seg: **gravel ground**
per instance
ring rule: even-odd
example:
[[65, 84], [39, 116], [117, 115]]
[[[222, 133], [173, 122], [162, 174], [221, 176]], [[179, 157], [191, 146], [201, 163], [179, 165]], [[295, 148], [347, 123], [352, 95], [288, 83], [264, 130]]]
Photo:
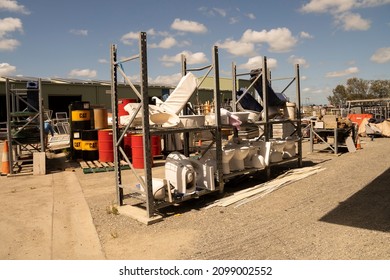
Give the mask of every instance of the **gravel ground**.
[[[308, 153], [308, 142], [304, 143], [304, 166], [320, 165], [325, 170], [282, 188], [265, 196], [238, 207], [237, 206], [205, 208], [223, 195], [218, 194], [203, 196], [198, 199], [190, 200], [179, 205], [162, 209], [163, 221], [147, 226], [123, 215], [114, 215], [109, 208], [115, 201], [115, 188], [113, 172], [93, 174], [83, 174], [80, 168], [75, 169], [91, 211], [98, 234], [107, 259], [206, 259], [238, 259], [242, 260], [261, 259], [299, 259], [310, 260], [333, 259], [388, 259], [390, 255], [390, 149], [390, 138], [377, 138], [373, 141], [367, 138], [362, 138], [362, 149], [354, 153], [345, 152], [338, 156], [327, 153]], [[261, 172], [256, 176], [231, 180], [226, 186], [224, 196], [242, 189], [265, 181], [265, 174]], [[273, 168], [272, 175], [276, 176], [291, 168], [297, 167], [295, 163]], [[123, 171], [123, 177], [130, 176], [131, 171]]]

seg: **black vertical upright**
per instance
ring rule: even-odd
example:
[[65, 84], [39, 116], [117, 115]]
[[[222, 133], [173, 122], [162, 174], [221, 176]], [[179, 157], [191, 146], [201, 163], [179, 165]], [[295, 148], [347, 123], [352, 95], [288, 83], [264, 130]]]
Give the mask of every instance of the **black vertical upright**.
[[298, 162], [298, 167], [302, 167], [303, 163], [302, 162], [302, 135], [301, 112], [301, 108], [300, 79], [300, 73], [299, 64], [296, 64], [295, 74], [296, 86], [297, 112], [296, 111], [297, 117], [297, 132], [299, 140], [298, 143], [298, 157], [299, 155]]
[[149, 106], [148, 83], [147, 54], [147, 46], [146, 33], [142, 31], [139, 36], [140, 62], [141, 88], [142, 104], [142, 108], [143, 128], [142, 126], [143, 134], [144, 160], [145, 181], [147, 188], [146, 197], [147, 195], [147, 214], [150, 219], [154, 214], [154, 201], [152, 185], [152, 161], [150, 160], [152, 156], [149, 147], [151, 147], [150, 143], [151, 137], [150, 131], [149, 114]]
[[214, 78], [214, 108], [216, 108], [215, 112], [216, 124], [215, 140], [217, 153], [216, 154], [217, 168], [216, 172], [219, 183], [220, 193], [224, 192], [224, 187], [222, 161], [222, 148], [221, 125], [221, 113], [219, 109], [221, 105], [220, 83], [219, 78], [219, 66], [218, 51], [218, 47], [214, 45], [213, 50], [213, 56]]
[[121, 170], [119, 167], [119, 146], [118, 141], [119, 129], [118, 110], [118, 106], [117, 102], [118, 98], [117, 83], [117, 50], [116, 45], [112, 45], [111, 48], [111, 96], [112, 118], [113, 118], [112, 123], [116, 126], [112, 129], [116, 131], [113, 134], [113, 147], [115, 170], [116, 192], [118, 205], [123, 206], [123, 190], [122, 185]]

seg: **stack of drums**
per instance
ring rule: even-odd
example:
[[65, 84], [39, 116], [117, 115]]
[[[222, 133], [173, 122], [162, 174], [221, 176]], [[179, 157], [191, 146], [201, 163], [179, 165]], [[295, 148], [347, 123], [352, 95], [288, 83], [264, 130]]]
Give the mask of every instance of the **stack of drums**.
[[81, 142], [82, 152], [82, 159], [88, 161], [93, 161], [98, 159], [99, 158], [98, 139], [98, 130], [83, 130], [81, 134], [82, 136]]
[[70, 104], [69, 108], [70, 112], [71, 138], [72, 148], [72, 159], [82, 159], [82, 131], [91, 129], [91, 116], [90, 103], [85, 101], [77, 101]]
[[[73, 102], [70, 106], [71, 135], [72, 151], [73, 159], [81, 159], [85, 161], [91, 161], [98, 160], [102, 162], [114, 162], [113, 129], [108, 129], [107, 116], [107, 110], [103, 108], [97, 108], [91, 109], [89, 102], [77, 101], [79, 102]], [[144, 169], [144, 157], [143, 134], [136, 134], [126, 133], [123, 138], [123, 148], [126, 155], [132, 162], [134, 168], [140, 169]], [[153, 158], [161, 155], [161, 136], [152, 135], [150, 143], [151, 161], [153, 166]], [[129, 114], [123, 108], [129, 103], [136, 102], [136, 99], [120, 99], [118, 102], [118, 117]]]

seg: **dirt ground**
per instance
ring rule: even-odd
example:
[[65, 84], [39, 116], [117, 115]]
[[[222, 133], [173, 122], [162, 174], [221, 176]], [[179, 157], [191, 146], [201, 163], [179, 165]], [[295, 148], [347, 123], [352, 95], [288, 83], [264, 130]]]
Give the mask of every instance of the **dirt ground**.
[[[309, 144], [306, 140], [303, 146], [303, 166], [321, 166], [325, 170], [238, 207], [233, 206], [206, 208], [215, 200], [267, 180], [264, 172], [259, 172], [256, 176], [237, 178], [226, 183], [224, 194], [211, 194], [176, 205], [161, 209], [162, 221], [148, 226], [126, 216], [113, 214], [110, 207], [117, 202], [113, 171], [85, 175], [79, 166], [60, 157], [47, 160], [48, 175], [13, 178], [0, 177], [3, 208], [0, 223], [9, 227], [0, 229], [0, 236], [4, 238], [0, 244], [1, 259], [72, 259], [153, 260], [256, 260], [260, 259], [285, 260], [351, 260], [390, 259], [390, 138], [376, 138], [373, 142], [368, 138], [362, 138], [362, 149], [352, 153], [344, 151], [339, 156], [327, 153], [308, 153]], [[273, 177], [297, 166], [295, 162], [271, 168]], [[36, 219], [24, 225], [16, 219], [26, 214], [26, 210]], [[130, 169], [123, 172], [124, 183], [132, 179]], [[26, 202], [30, 203], [28, 208], [20, 202], [23, 195]], [[72, 241], [76, 246], [70, 247], [66, 240]], [[41, 227], [33, 226], [46, 221]], [[70, 224], [74, 230], [66, 234], [70, 229]], [[28, 197], [33, 194], [35, 201]], [[69, 183], [75, 187], [69, 188]]]
[[[90, 209], [106, 259], [180, 259], [184, 260], [205, 259], [238, 259], [243, 260], [266, 259], [295, 259], [312, 260], [335, 259], [389, 259], [390, 252], [390, 138], [377, 138], [373, 141], [362, 138], [362, 149], [354, 153], [345, 152], [338, 156], [327, 153], [308, 153], [309, 144], [304, 142], [304, 166], [318, 165], [326, 169], [317, 174], [291, 184], [264, 197], [238, 207], [205, 207], [223, 195], [208, 195], [173, 206], [162, 209], [160, 213], [164, 218], [161, 222], [147, 226], [123, 215], [112, 214], [108, 209], [115, 201], [115, 188], [113, 172], [94, 174], [83, 174], [81, 169], [75, 169]], [[225, 187], [225, 196], [246, 187], [266, 181], [265, 174], [261, 172], [256, 176], [236, 179], [229, 182]], [[273, 168], [271, 175], [275, 176], [291, 168], [296, 168], [296, 162]], [[130, 171], [123, 171], [123, 177], [130, 176]]]

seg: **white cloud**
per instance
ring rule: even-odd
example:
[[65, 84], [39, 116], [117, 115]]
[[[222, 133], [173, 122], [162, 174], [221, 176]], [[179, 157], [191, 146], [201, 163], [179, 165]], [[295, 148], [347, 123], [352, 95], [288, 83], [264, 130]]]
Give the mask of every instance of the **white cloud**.
[[23, 32], [23, 29], [21, 20], [19, 18], [15, 18], [10, 17], [6, 18], [0, 19], [0, 38], [5, 36], [8, 33], [18, 31]]
[[177, 74], [169, 75], [160, 75], [153, 79], [151, 79], [148, 81], [152, 84], [167, 85], [177, 85], [179, 82], [182, 76], [181, 73], [175, 73]]
[[253, 20], [257, 18], [256, 17], [253, 13], [250, 13], [246, 15], [248, 18]]
[[75, 35], [84, 36], [88, 36], [88, 30], [82, 29], [73, 29], [69, 31], [71, 34]]
[[135, 32], [130, 32], [128, 33], [127, 33], [122, 36], [120, 40], [123, 44], [128, 45], [132, 45], [134, 42], [134, 40], [138, 40], [139, 38], [139, 33]]
[[[263, 64], [263, 57], [261, 56], [257, 56], [249, 58], [247, 62], [243, 64], [237, 66], [238, 69], [252, 70], [253, 69], [261, 68]], [[272, 58], [267, 58], [267, 67], [271, 69], [275, 69], [277, 66], [277, 60]]]
[[0, 63], [0, 76], [7, 76], [12, 74], [16, 71], [16, 67], [7, 63]]
[[98, 62], [103, 64], [107, 64], [110, 62], [106, 59], [102, 58], [103, 59], [98, 59]]
[[219, 48], [224, 49], [231, 54], [235, 55], [236, 56], [251, 56], [255, 55], [255, 48], [254, 44], [250, 42], [237, 41], [230, 39], [228, 39], [223, 42], [217, 42], [216, 44]]
[[159, 48], [168, 49], [178, 44], [175, 38], [171, 37], [168, 37], [164, 39], [158, 44], [151, 44], [150, 47], [153, 48]]
[[226, 17], [227, 15], [227, 13], [225, 9], [219, 8], [212, 8], [204, 7], [205, 6], [201, 7], [198, 10], [204, 14], [204, 15], [212, 17], [216, 16], [216, 14], [221, 15], [219, 16]]
[[311, 0], [310, 2], [306, 4], [301, 7], [301, 11], [307, 13], [320, 13], [333, 12], [331, 13], [344, 12], [350, 10], [354, 5], [356, 1], [357, 0]]
[[287, 52], [291, 50], [296, 44], [298, 40], [293, 36], [292, 37], [291, 31], [287, 28], [278, 28], [276, 29], [272, 29], [268, 31], [267, 30], [257, 31], [249, 29], [245, 31], [240, 41], [246, 42], [257, 43], [267, 43], [269, 46], [269, 52]]
[[86, 69], [74, 69], [70, 71], [69, 76], [72, 77], [82, 77], [93, 78], [97, 76], [97, 72], [96, 70]]
[[288, 60], [289, 63], [295, 65], [295, 64], [299, 64], [301, 68], [302, 67], [307, 68], [309, 67], [309, 65], [306, 60], [306, 59], [292, 55], [292, 56], [289, 57]]
[[358, 30], [369, 30], [371, 23], [368, 19], [363, 19], [360, 14], [352, 13], [351, 10], [358, 9], [374, 7], [390, 4], [390, 0], [310, 0], [309, 3], [303, 5], [300, 10], [304, 13], [331, 13], [334, 17], [335, 23], [342, 26], [345, 31]]
[[356, 67], [351, 67], [349, 68], [341, 71], [337, 71], [331, 72], [326, 73], [326, 77], [329, 78], [341, 77], [357, 73], [359, 72], [359, 69]]
[[381, 63], [379, 64], [390, 62], [390, 47], [386, 48], [381, 48], [376, 51], [371, 57], [370, 59], [371, 61], [377, 63]]
[[223, 17], [226, 17], [227, 15], [227, 14], [226, 10], [225, 10], [221, 8], [213, 8], [214, 11], [218, 14]]
[[235, 24], [239, 22], [239, 18], [237, 17], [231, 17], [229, 20], [229, 24]]
[[342, 27], [345, 31], [360, 30], [367, 30], [371, 27], [371, 22], [368, 20], [362, 18], [359, 14], [346, 12], [336, 16], [335, 19], [336, 24], [341, 25]]
[[158, 60], [162, 61], [165, 66], [170, 67], [174, 65], [174, 64], [181, 63], [181, 56], [183, 53], [186, 58], [188, 64], [199, 64], [208, 62], [206, 55], [202, 52], [193, 53], [188, 51], [184, 51], [180, 53], [179, 53], [174, 56], [171, 56], [165, 55], [161, 58]]
[[1, 39], [0, 37], [0, 51], [12, 51], [17, 48], [20, 44], [20, 42], [18, 40], [14, 39]]
[[205, 33], [208, 31], [207, 30], [206, 26], [200, 23], [194, 21], [182, 20], [178, 18], [176, 18], [172, 24], [171, 27], [173, 29], [185, 32], [201, 33]]
[[306, 39], [311, 39], [315, 37], [313, 36], [307, 32], [303, 31], [300, 33], [300, 37]]
[[0, 0], [0, 10], [4, 10], [12, 12], [15, 12], [25, 14], [30, 14], [30, 11], [23, 5], [18, 4], [17, 1], [11, 0]]

